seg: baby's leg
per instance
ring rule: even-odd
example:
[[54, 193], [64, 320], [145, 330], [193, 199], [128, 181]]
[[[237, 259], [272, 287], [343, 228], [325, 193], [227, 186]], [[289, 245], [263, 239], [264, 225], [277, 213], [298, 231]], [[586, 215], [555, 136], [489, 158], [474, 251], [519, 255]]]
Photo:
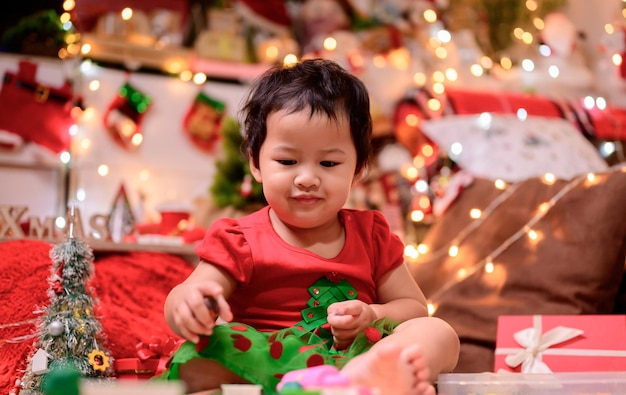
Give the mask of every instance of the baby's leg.
[[350, 378], [351, 382], [356, 385], [362, 385], [379, 389], [381, 395], [434, 395], [435, 391], [429, 379], [430, 373], [422, 354], [420, 346], [414, 344], [403, 348], [398, 344], [390, 342], [379, 342], [367, 352], [354, 358], [340, 371]]
[[193, 393], [201, 391], [219, 389], [221, 385], [227, 383], [242, 384], [249, 383], [219, 363], [211, 360], [196, 358], [180, 365], [178, 371], [180, 380], [185, 384], [185, 393]]

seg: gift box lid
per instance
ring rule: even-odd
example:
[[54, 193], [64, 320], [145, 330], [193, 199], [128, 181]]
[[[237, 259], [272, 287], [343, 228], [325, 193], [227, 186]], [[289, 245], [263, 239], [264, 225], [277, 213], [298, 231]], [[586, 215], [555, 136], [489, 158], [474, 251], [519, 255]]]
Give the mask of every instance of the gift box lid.
[[437, 381], [437, 392], [442, 395], [457, 395], [480, 394], [501, 395], [524, 394], [559, 395], [602, 394], [623, 394], [626, 387], [626, 372], [573, 372], [542, 374], [504, 373], [478, 373], [456, 374], [440, 374]]

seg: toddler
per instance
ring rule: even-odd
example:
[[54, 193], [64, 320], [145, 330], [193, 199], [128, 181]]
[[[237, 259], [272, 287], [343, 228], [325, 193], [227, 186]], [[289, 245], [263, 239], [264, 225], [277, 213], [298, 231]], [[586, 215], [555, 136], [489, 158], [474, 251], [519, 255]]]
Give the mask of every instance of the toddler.
[[170, 291], [165, 304], [165, 316], [172, 329], [187, 340], [177, 351], [163, 377], [183, 380], [189, 393], [218, 388], [224, 383], [251, 383], [263, 385], [264, 394], [276, 394], [280, 379], [290, 371], [311, 369], [320, 365], [332, 365], [351, 385], [377, 388], [382, 395], [435, 394], [433, 384], [439, 373], [451, 371], [458, 360], [459, 340], [453, 329], [442, 320], [428, 316], [425, 298], [404, 263], [402, 241], [391, 232], [383, 215], [377, 211], [359, 211], [344, 208], [352, 186], [366, 170], [370, 155], [372, 125], [368, 92], [360, 80], [330, 60], [311, 59], [290, 66], [277, 66], [269, 70], [255, 82], [242, 109], [245, 136], [243, 149], [248, 157], [252, 175], [262, 186], [268, 206], [240, 219], [224, 218], [216, 221], [196, 248], [200, 261], [188, 278]]

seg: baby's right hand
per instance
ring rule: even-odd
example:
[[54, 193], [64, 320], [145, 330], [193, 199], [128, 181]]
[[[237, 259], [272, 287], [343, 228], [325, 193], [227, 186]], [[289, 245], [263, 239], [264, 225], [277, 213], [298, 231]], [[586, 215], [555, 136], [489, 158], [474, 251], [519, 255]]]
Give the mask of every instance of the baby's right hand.
[[212, 334], [216, 319], [220, 316], [225, 321], [231, 321], [233, 317], [229, 306], [223, 295], [223, 289], [217, 282], [203, 282], [201, 283], [187, 283], [180, 291], [182, 295], [181, 302], [174, 310], [174, 320], [179, 330], [180, 335], [189, 340], [195, 343], [199, 342], [200, 335], [208, 335]]

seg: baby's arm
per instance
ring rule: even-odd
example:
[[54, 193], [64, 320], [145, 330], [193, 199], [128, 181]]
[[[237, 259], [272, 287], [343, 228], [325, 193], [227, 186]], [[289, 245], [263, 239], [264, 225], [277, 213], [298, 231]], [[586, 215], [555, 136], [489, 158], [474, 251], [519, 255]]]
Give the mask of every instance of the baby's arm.
[[199, 335], [210, 335], [215, 324], [216, 316], [209, 308], [206, 303], [206, 298], [213, 298], [217, 304], [216, 310], [224, 321], [231, 321], [233, 317], [226, 299], [230, 296], [236, 285], [234, 279], [222, 270], [206, 261], [201, 260], [189, 277], [172, 289], [166, 298], [164, 312], [168, 324], [175, 333], [195, 343], [199, 342]]
[[379, 304], [374, 304], [370, 305], [378, 318], [387, 317], [398, 322], [403, 322], [413, 318], [422, 317], [428, 315], [427, 303], [423, 293], [414, 279], [407, 266], [403, 264], [391, 271], [385, 274], [377, 283], [377, 295]]

